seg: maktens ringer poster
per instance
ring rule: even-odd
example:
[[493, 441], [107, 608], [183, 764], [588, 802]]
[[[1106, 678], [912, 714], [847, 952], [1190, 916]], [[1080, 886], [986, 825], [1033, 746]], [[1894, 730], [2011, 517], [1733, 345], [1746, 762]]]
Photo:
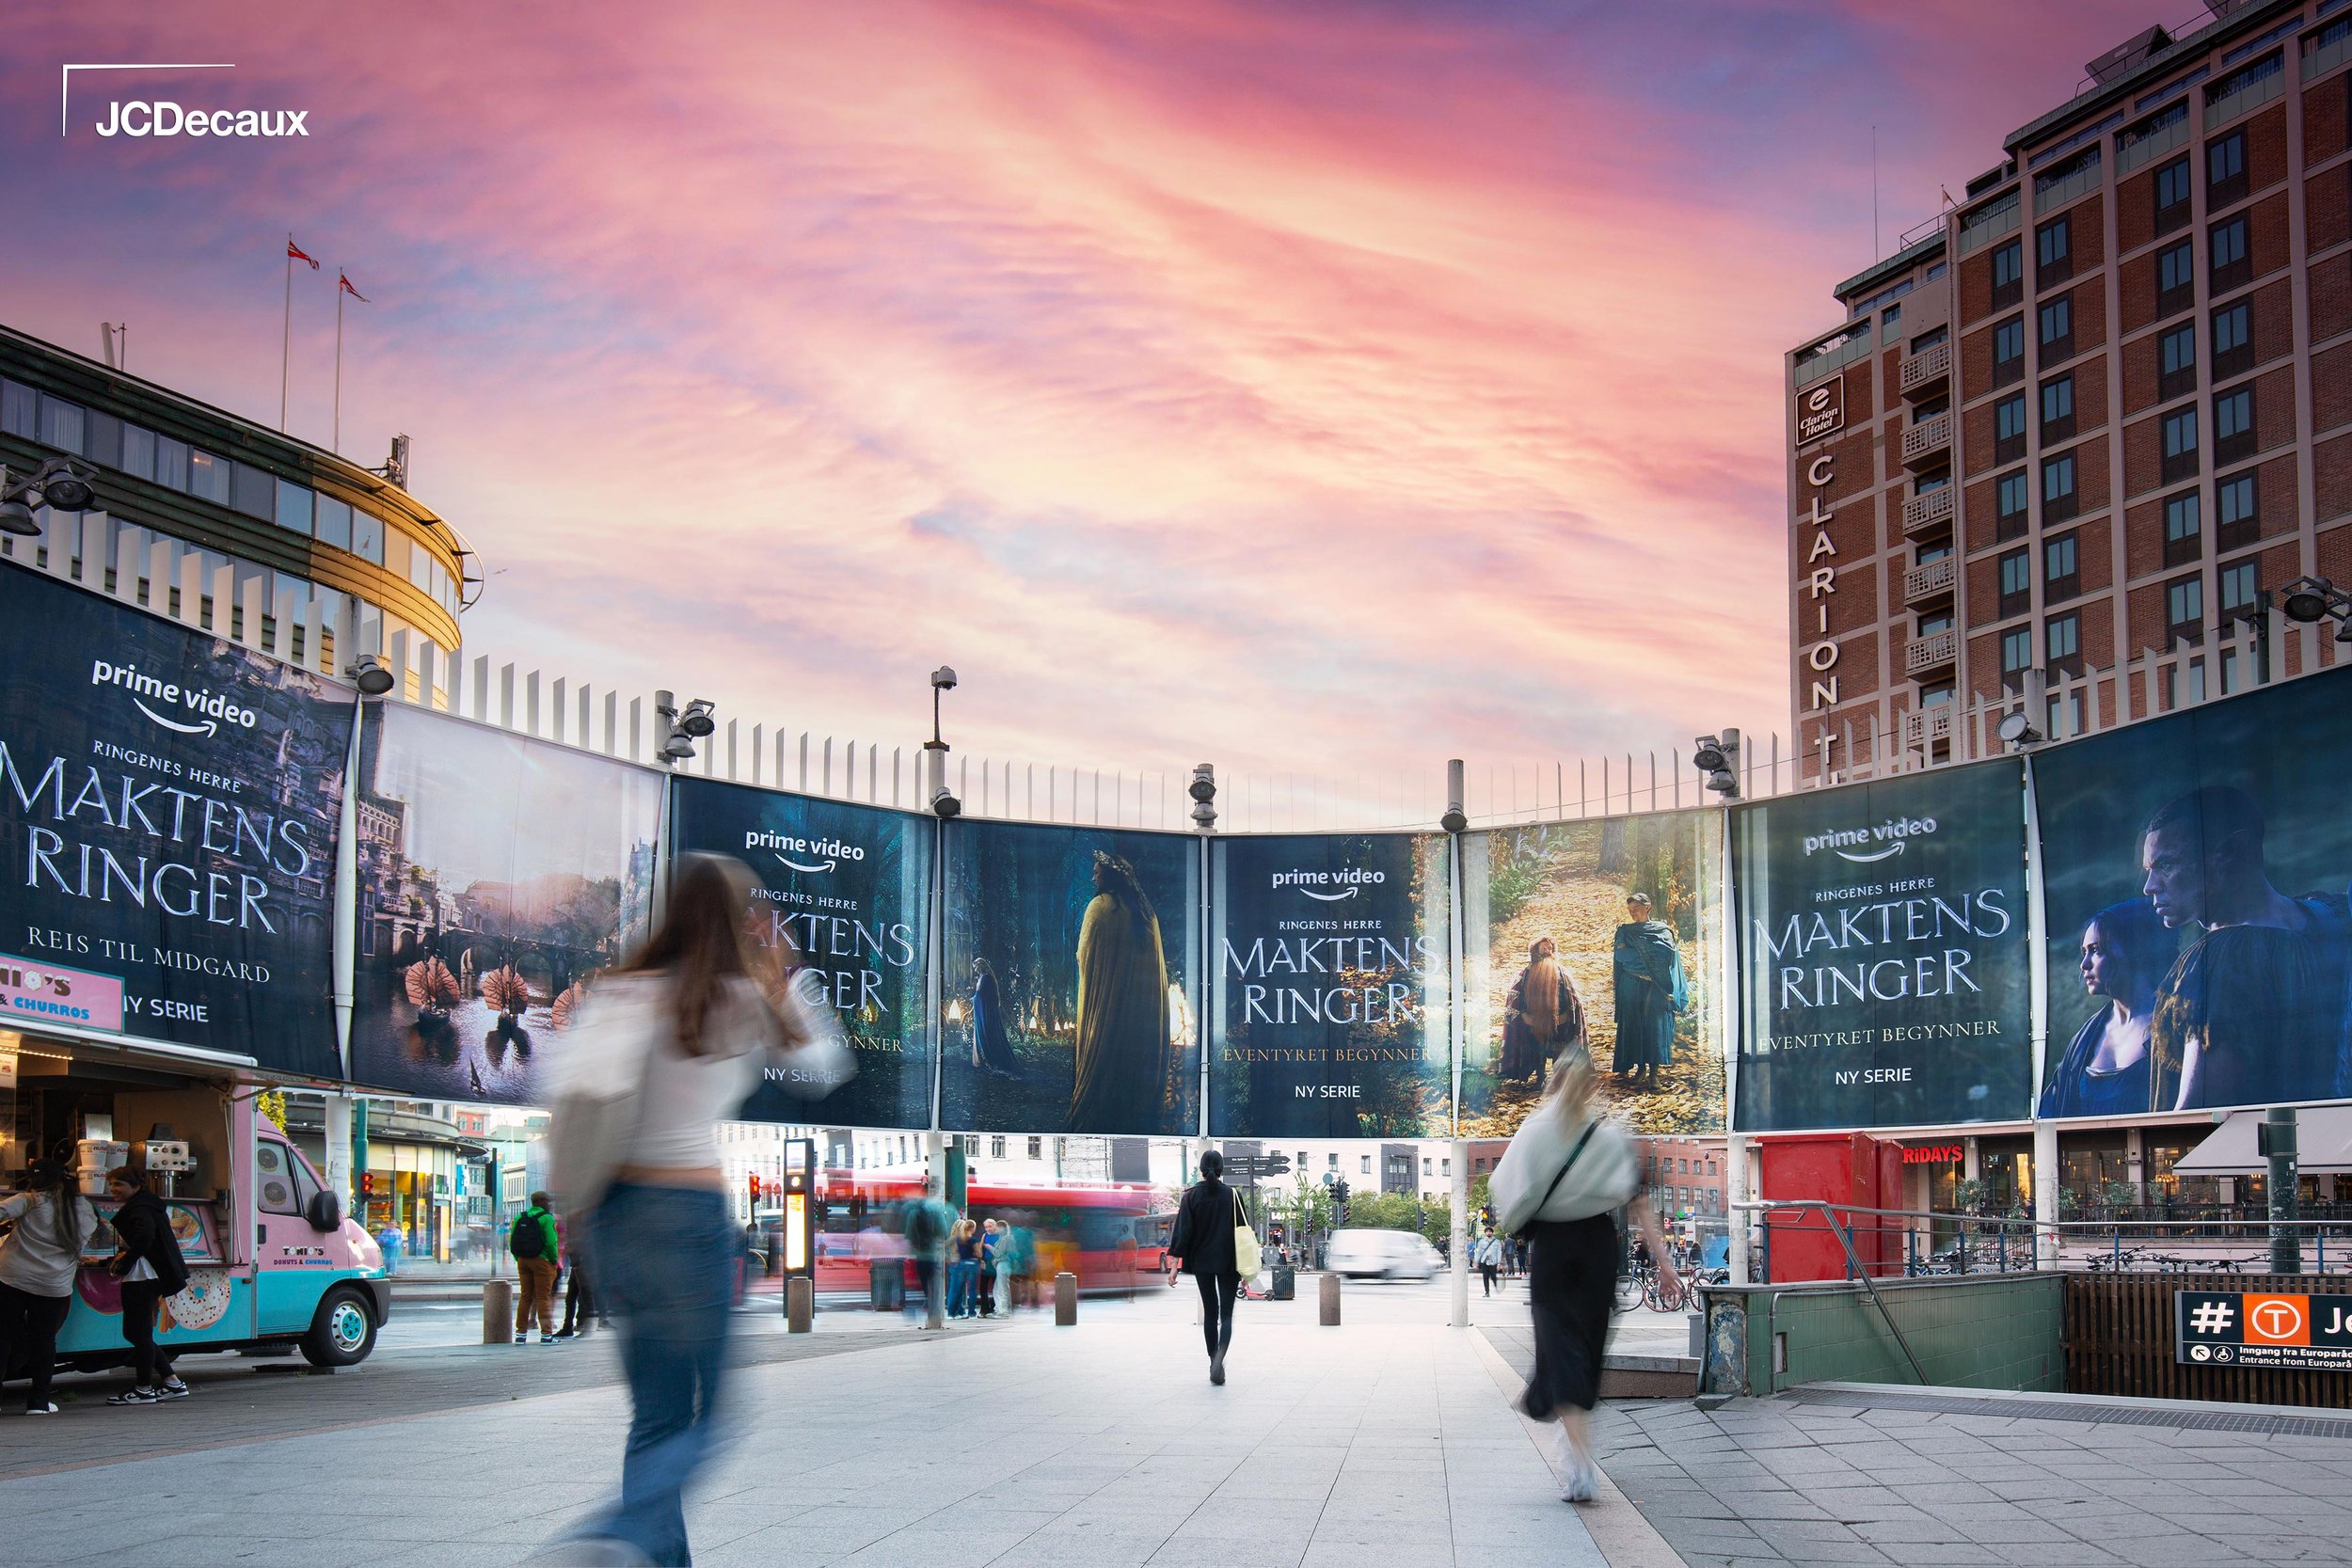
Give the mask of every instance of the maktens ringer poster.
[[2344, 782], [2352, 771], [2352, 671], [2310, 675], [2038, 752], [2034, 764], [2045, 886], [2050, 1032], [2040, 1110], [2047, 1117], [2076, 1117], [2344, 1099], [2352, 1092], [2352, 832]]
[[596, 972], [612, 966], [647, 931], [663, 778], [651, 770], [422, 709], [376, 702], [362, 716], [358, 789], [358, 948], [351, 1073], [358, 1082], [426, 1100], [545, 1105], [545, 1069]]
[[355, 698], [349, 690], [232, 643], [5, 562], [0, 564], [0, 1024], [36, 1029], [47, 1022], [252, 1056], [266, 1068], [332, 1078], [340, 1073], [332, 1000], [332, 897], [338, 821]]
[[1610, 1109], [1640, 1133], [1686, 1135], [1722, 1132], [1724, 1119], [1724, 1029], [1719, 989], [1723, 863], [1721, 812], [1685, 811], [1645, 816], [1529, 824], [1464, 837], [1465, 1014], [1462, 1136], [1509, 1137], [1535, 1103], [1556, 1062], [1575, 1053], [1586, 1053], [1602, 1072]]
[[946, 1127], [983, 1132], [1182, 1136], [1198, 1132], [1200, 849], [1191, 835], [959, 819], [945, 827], [942, 1118]]
[[734, 857], [749, 866], [759, 885], [754, 909], [762, 940], [772, 945], [788, 942], [798, 958], [793, 983], [808, 1002], [834, 1010], [850, 1048], [852, 1072], [830, 1082], [785, 1084], [778, 1076], [794, 1070], [771, 1066], [768, 1082], [737, 1115], [743, 1119], [800, 1122], [820, 1119], [828, 1126], [927, 1128], [933, 1075], [926, 966], [936, 825], [927, 816], [683, 776], [673, 782], [671, 853], [709, 852]]
[[1216, 920], [1210, 1069], [1211, 1135], [1259, 1138], [1431, 1137], [1452, 1133], [1449, 842], [1441, 835], [1335, 834], [1219, 838], [1212, 842], [1212, 904]]
[[2026, 1117], [2031, 1103], [2030, 978], [2022, 764], [2001, 759], [1737, 807], [1731, 823], [1737, 927], [1743, 975], [1734, 1126], [1744, 1132], [1932, 1125]]

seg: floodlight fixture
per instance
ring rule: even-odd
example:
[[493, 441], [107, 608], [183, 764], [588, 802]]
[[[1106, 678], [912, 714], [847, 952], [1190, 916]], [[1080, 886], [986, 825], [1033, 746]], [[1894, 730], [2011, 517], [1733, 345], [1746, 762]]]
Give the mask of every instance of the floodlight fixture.
[[398, 682], [394, 673], [383, 660], [373, 654], [362, 654], [347, 669], [346, 673], [364, 697], [381, 697], [390, 692]]
[[1740, 797], [1740, 732], [1736, 728], [1726, 728], [1721, 734], [1699, 736], [1695, 739], [1692, 765], [1703, 775], [1706, 787], [1730, 800]]
[[2022, 708], [2006, 714], [1996, 725], [1996, 736], [2004, 744], [2023, 749], [2039, 743], [2045, 738]]

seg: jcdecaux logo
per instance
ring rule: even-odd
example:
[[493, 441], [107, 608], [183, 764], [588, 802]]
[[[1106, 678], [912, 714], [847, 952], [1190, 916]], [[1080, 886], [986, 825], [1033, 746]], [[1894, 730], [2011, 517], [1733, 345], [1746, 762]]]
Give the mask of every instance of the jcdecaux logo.
[[[309, 137], [308, 109], [233, 103], [185, 104], [171, 98], [112, 97], [89, 127], [102, 138], [259, 138]], [[84, 62], [61, 67], [60, 136], [70, 135], [72, 88], [75, 72], [142, 73], [232, 71], [233, 64], [217, 62]]]

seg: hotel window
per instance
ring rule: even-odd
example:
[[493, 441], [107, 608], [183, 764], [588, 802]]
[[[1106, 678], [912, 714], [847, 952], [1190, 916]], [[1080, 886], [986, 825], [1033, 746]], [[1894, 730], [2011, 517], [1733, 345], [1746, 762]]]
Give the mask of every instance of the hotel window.
[[2154, 230], [2159, 233], [2188, 221], [2191, 188], [2190, 159], [2185, 154], [2157, 170], [2153, 188], [2154, 209]]
[[2074, 385], [2072, 372], [2042, 383], [2040, 390], [2041, 405], [2041, 436], [2044, 444], [2072, 437], [2075, 431]]
[[87, 423], [86, 411], [81, 405], [44, 393], [40, 396], [40, 439], [42, 443], [79, 455], [84, 453]]
[[2162, 423], [2162, 483], [2169, 483], [2199, 473], [2197, 410], [2191, 406], [2164, 417]]
[[2003, 676], [2015, 675], [2031, 667], [2033, 657], [2033, 639], [2030, 627], [2021, 626], [2003, 632], [2000, 639], [2001, 666]]
[[2213, 374], [2217, 378], [2231, 376], [2251, 368], [2254, 362], [2254, 351], [2250, 340], [2250, 302], [2243, 300], [2215, 313], [2212, 318]]
[[2201, 553], [2201, 497], [2194, 491], [2168, 499], [2165, 503], [2165, 534], [2164, 565], [2171, 566], [2198, 559]]
[[2170, 583], [2167, 588], [2168, 642], [2185, 637], [2194, 640], [2201, 631], [2202, 620], [2201, 579], [2192, 577]]
[[2068, 279], [2073, 274], [2069, 215], [2059, 217], [2041, 226], [2037, 230], [2037, 283], [2040, 288]]
[[39, 439], [39, 392], [31, 386], [12, 381], [0, 382], [0, 431], [32, 439]]
[[2248, 247], [2249, 219], [2243, 214], [2226, 223], [2213, 228], [2209, 235], [2210, 272], [2209, 288], [2215, 293], [2225, 293], [2251, 279], [2252, 268]]
[[2031, 574], [2028, 551], [2022, 548], [2003, 555], [1997, 564], [2000, 593], [1998, 613], [2003, 617], [2023, 612], [2030, 607]]
[[2191, 307], [2194, 302], [2194, 254], [2191, 241], [2185, 239], [2157, 256], [2158, 316], [2166, 316]]
[[243, 463], [233, 463], [231, 467], [231, 504], [235, 510], [262, 521], [274, 521], [276, 495], [276, 478], [265, 471]]
[[315, 537], [320, 542], [346, 551], [353, 548], [353, 510], [348, 503], [324, 495], [319, 495], [314, 498], [313, 510]]
[[2043, 546], [2044, 567], [2044, 603], [2055, 603], [2074, 597], [2079, 592], [2078, 535], [2071, 531], [2045, 542]]
[[2260, 601], [2259, 570], [2256, 562], [2249, 561], [2221, 569], [2218, 575], [2218, 588], [2221, 614], [2226, 621], [2257, 609]]
[[2075, 612], [2050, 619], [2045, 629], [2046, 664], [2055, 673], [2076, 673], [2080, 672], [2079, 616]]
[[2223, 207], [2247, 194], [2245, 132], [2241, 129], [2207, 144], [2208, 208]]
[[2004, 463], [2017, 460], [2025, 455], [2027, 420], [2026, 395], [2020, 392], [1995, 404], [1995, 463]]
[[2259, 536], [2258, 473], [2247, 472], [2219, 482], [2217, 486], [2217, 541], [2218, 548], [2225, 551], [2241, 547], [2254, 542]]
[[2024, 373], [2025, 334], [2022, 320], [2013, 318], [1996, 326], [1994, 331], [1994, 384], [1998, 387], [2021, 379]]
[[2042, 467], [2042, 518], [2045, 523], [2074, 517], [2080, 508], [2076, 483], [2076, 462], [2073, 452], [2044, 460]]
[[2159, 398], [2169, 400], [2194, 390], [2197, 381], [2197, 347], [2194, 323], [2163, 333], [2159, 341], [2160, 376]]
[[2026, 472], [2021, 469], [2000, 477], [1996, 483], [1996, 536], [2005, 539], [2022, 533], [2027, 526], [2028, 492]]
[[2042, 305], [2039, 310], [2039, 340], [2042, 357], [2045, 362], [2069, 356], [2073, 351], [2073, 332], [2071, 297], [2062, 297]]
[[2242, 387], [2215, 398], [2216, 449], [2217, 463], [2230, 462], [2255, 452], [2258, 444], [2254, 422], [2254, 405], [2251, 387]]
[[313, 499], [311, 491], [279, 479], [276, 483], [277, 492], [274, 519], [281, 528], [308, 536], [312, 531]]
[[225, 507], [230, 505], [230, 462], [199, 450], [189, 452], [186, 488], [188, 492]]
[[386, 530], [383, 521], [369, 514], [353, 509], [351, 552], [380, 565], [386, 561]]
[[1991, 308], [1996, 310], [2021, 302], [2023, 278], [2022, 244], [2020, 240], [2012, 239], [1994, 249], [1991, 261], [1992, 283]]

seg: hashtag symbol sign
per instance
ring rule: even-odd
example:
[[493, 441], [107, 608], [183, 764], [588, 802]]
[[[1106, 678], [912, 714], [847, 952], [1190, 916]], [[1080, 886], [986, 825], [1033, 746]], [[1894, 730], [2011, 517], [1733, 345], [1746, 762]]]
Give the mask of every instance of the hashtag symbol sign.
[[2233, 1308], [2224, 1302], [2205, 1302], [2197, 1306], [2190, 1313], [2192, 1332], [2201, 1335], [2218, 1335], [2230, 1325], [2233, 1315]]

